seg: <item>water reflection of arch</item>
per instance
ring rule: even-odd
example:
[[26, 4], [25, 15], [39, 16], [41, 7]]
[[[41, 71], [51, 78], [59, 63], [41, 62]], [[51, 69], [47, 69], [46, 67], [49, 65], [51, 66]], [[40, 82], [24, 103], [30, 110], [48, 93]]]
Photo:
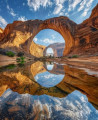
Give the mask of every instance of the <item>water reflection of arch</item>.
[[[66, 65], [64, 65], [64, 69], [66, 73], [63, 80], [57, 85], [55, 87], [47, 88], [43, 87], [37, 83], [34, 79], [31, 69], [31, 65], [27, 65], [23, 68], [15, 69], [16, 70], [0, 72], [0, 90], [3, 90], [2, 88], [5, 86], [7, 87], [4, 90], [5, 91], [0, 91], [1, 92], [5, 92], [7, 88], [11, 88], [12, 90], [21, 94], [28, 93], [34, 95], [39, 95], [46, 94], [51, 96], [60, 97], [65, 97], [69, 94], [76, 90], [78, 90], [83, 93], [87, 96], [89, 101], [98, 109], [98, 78], [93, 75], [89, 75], [83, 70], [75, 68], [70, 67]], [[24, 78], [24, 81], [21, 81], [22, 78]], [[36, 66], [34, 69], [35, 70]], [[49, 72], [51, 72], [50, 70]], [[25, 81], [26, 79], [26, 83]]]
[[[23, 67], [18, 68], [18, 67], [13, 70], [8, 71], [0, 73], [0, 88], [4, 87], [2, 86], [7, 86], [1, 91], [0, 89], [0, 95], [1, 95], [9, 88], [15, 92], [18, 92], [20, 94], [29, 93], [27, 94], [36, 95], [41, 95], [46, 94], [51, 96], [60, 97], [60, 98], [64, 97], [68, 95], [68, 93], [64, 92], [62, 92], [62, 90], [56, 87], [53, 87], [49, 88], [43, 87], [38, 83], [35, 81], [34, 76], [35, 75], [38, 73], [40, 73], [43, 68], [42, 67], [38, 69], [37, 73], [31, 73], [35, 71], [30, 70], [33, 68], [31, 66], [33, 65], [31, 64], [27, 64]], [[35, 70], [36, 66], [36, 63], [34, 63], [33, 64], [34, 65], [35, 64], [35, 67], [33, 66], [34, 68]], [[42, 71], [45, 72], [45, 69]]]
[[64, 66], [59, 64], [53, 63], [53, 69], [52, 70], [48, 70], [47, 65], [49, 63], [45, 63], [44, 66], [45, 69], [49, 72], [53, 74], [58, 74], [56, 75], [60, 74], [65, 75]]
[[[53, 94], [51, 93], [51, 95], [58, 96], [60, 97], [57, 92], [60, 90], [62, 95], [61, 96], [65, 95], [66, 96], [76, 90], [78, 90], [84, 94], [88, 97], [88, 101], [91, 102], [98, 110], [98, 78], [92, 75], [87, 74], [84, 70], [79, 69], [75, 68], [65, 65], [63, 65], [59, 66], [58, 64], [54, 63], [54, 66], [52, 70], [47, 70], [47, 64], [44, 65], [44, 68], [49, 72], [53, 74], [60, 74], [59, 70], [60, 72], [61, 70], [61, 74], [65, 74], [66, 72], [66, 74], [63, 79], [59, 84], [54, 87], [48, 89], [48, 88], [40, 88], [39, 92], [41, 89], [46, 90], [44, 89], [50, 90], [48, 91], [54, 90], [52, 91], [53, 93]], [[50, 93], [46, 93], [49, 94], [50, 94]], [[63, 70], [62, 68], [63, 66]], [[58, 67], [58, 71], [57, 69]]]

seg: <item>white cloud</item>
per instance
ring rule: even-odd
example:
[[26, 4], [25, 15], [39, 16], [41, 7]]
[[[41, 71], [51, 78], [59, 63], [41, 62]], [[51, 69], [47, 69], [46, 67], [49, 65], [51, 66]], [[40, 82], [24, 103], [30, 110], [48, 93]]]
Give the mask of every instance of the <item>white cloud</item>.
[[9, 12], [13, 17], [16, 16], [16, 15], [13, 9], [8, 6], [10, 5], [7, 5], [7, 10], [8, 8]]
[[69, 15], [66, 11], [65, 16], [69, 16]]
[[[82, 14], [83, 17], [85, 17], [88, 13], [90, 9], [91, 5], [94, 0], [88, 0], [90, 1], [87, 0], [86, 1], [81, 7], [82, 8], [77, 11], [81, 10], [80, 11], [84, 9], [83, 13]], [[84, 6], [84, 7], [83, 8], [83, 6]]]
[[81, 1], [82, 0], [77, 0], [71, 1], [73, 0], [69, 0], [69, 6], [68, 10], [69, 12], [75, 9], [77, 6]]
[[87, 14], [89, 12], [85, 10], [82, 14], [83, 17], [84, 15], [84, 18]]
[[65, 14], [62, 12], [60, 12], [59, 15], [62, 16]]
[[32, 40], [35, 42], [38, 40], [36, 37]]
[[49, 0], [27, 0], [27, 3], [31, 10], [33, 7], [34, 11], [37, 11], [41, 6], [44, 7], [51, 6], [52, 4], [53, 3]]
[[82, 11], [84, 8], [90, 7], [92, 3], [94, 0], [83, 0], [80, 4], [80, 6], [78, 10], [78, 11]]
[[43, 78], [47, 79], [55, 77], [55, 75], [53, 74], [49, 74], [47, 75], [43, 75]]
[[17, 19], [21, 21], [26, 21], [28, 19], [24, 16], [21, 16]]
[[52, 6], [54, 3], [55, 7], [53, 11], [53, 14], [58, 14], [63, 15], [64, 11], [63, 12], [64, 2], [67, 0], [54, 0], [54, 2], [51, 0], [27, 0], [27, 3], [31, 10], [34, 9], [32, 10], [36, 11], [42, 6], [43, 7]]
[[62, 4], [58, 4], [57, 6], [56, 4], [55, 10], [54, 8], [53, 14], [59, 14], [63, 7]]
[[1, 16], [0, 17], [0, 26], [3, 28], [8, 24], [6, 20]]
[[55, 39], [56, 38], [55, 35], [51, 35], [52, 39]]
[[58, 4], [62, 4], [67, 0], [55, 0], [55, 3]]
[[87, 8], [88, 6], [89, 8], [94, 0], [89, 0], [87, 4]]
[[35, 76], [36, 81], [39, 80], [39, 76]]
[[80, 11], [84, 9], [86, 4], [87, 0], [83, 0], [80, 4], [80, 8], [79, 6], [78, 11]]
[[56, 5], [54, 9], [53, 14], [56, 14], [63, 15], [65, 11], [66, 10], [62, 8], [64, 8], [64, 2], [67, 0], [54, 0], [55, 5]]
[[[83, 10], [84, 10], [84, 14], [83, 12], [82, 16], [86, 16], [89, 10], [91, 5], [94, 0], [27, 0], [27, 3], [30, 9], [36, 11], [40, 9], [40, 7], [45, 7], [54, 5], [53, 14], [56, 15], [62, 15], [69, 16], [69, 12], [77, 8], [78, 4], [79, 6], [80, 7], [76, 10], [79, 12]], [[65, 2], [69, 3], [68, 4], [68, 5], [66, 8]], [[50, 16], [50, 13], [48, 13], [48, 16]]]
[[44, 39], [39, 41], [50, 44], [55, 43], [55, 41], [51, 39], [47, 38]]

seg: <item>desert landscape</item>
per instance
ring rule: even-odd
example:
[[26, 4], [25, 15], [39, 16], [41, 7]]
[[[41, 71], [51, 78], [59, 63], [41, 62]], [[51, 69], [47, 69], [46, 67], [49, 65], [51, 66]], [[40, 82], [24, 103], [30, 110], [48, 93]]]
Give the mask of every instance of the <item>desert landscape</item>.
[[[0, 27], [0, 120], [98, 120], [98, 2], [92, 10], [91, 15], [81, 23], [77, 23], [69, 17], [61, 14], [60, 16], [46, 17], [46, 19], [30, 19], [26, 20], [20, 19], [16, 20], [11, 23], [7, 24], [5, 28]], [[42, 39], [39, 35], [40, 32], [47, 29], [56, 31], [58, 33], [62, 36], [62, 38], [57, 35], [53, 34], [51, 36], [52, 39], [48, 38]], [[45, 36], [44, 31], [41, 36], [49, 37], [50, 37], [51, 30], [50, 33], [46, 32], [46, 36]], [[17, 14], [13, 14], [13, 10], [7, 5], [7, 9], [12, 12], [12, 16], [13, 15], [17, 16]], [[33, 6], [34, 11], [41, 8], [38, 8]], [[31, 0], [32, 5], [37, 2]], [[28, 0], [29, 7], [31, 7], [30, 1]], [[27, 4], [22, 3], [24, 7]], [[64, 1], [58, 4], [60, 5], [64, 2]], [[63, 42], [59, 41], [63, 38]], [[48, 0], [48, 6], [50, 3]], [[79, 3], [76, 2], [78, 6]], [[41, 2], [41, 7], [43, 4]], [[69, 8], [69, 12], [71, 11]]]

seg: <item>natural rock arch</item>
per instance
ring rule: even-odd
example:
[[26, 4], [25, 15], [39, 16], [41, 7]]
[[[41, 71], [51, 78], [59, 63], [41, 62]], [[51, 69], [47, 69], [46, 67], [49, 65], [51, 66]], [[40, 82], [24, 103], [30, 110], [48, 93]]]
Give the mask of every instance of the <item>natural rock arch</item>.
[[63, 56], [63, 52], [65, 47], [65, 43], [55, 43], [51, 44], [44, 49], [43, 54], [45, 56], [46, 56], [48, 48], [52, 48], [54, 57], [59, 57]]
[[80, 24], [77, 25], [77, 24], [72, 21], [68, 18], [63, 16], [59, 17], [51, 18], [43, 21], [41, 20], [29, 20], [24, 22], [20, 21], [16, 21], [11, 24], [8, 24], [4, 30], [3, 33], [1, 31], [0, 36], [0, 48], [13, 50], [14, 51], [22, 51], [26, 53], [32, 54], [32, 50], [34, 49], [31, 49], [32, 44], [32, 40], [41, 30], [46, 29], [52, 29], [60, 33], [63, 37], [66, 42], [66, 46], [63, 53], [64, 56], [68, 54], [70, 55], [77, 54], [81, 55], [88, 54], [98, 54], [98, 16], [98, 3], [93, 10], [91, 16]]
[[[56, 31], [61, 34], [64, 39], [66, 42], [66, 48], [64, 50], [63, 56], [64, 55], [68, 54], [73, 47], [75, 42], [74, 39], [75, 30], [77, 25], [77, 24], [72, 21], [67, 17], [61, 16], [62, 17], [57, 17], [48, 19], [43, 21], [41, 20], [29, 20], [24, 22], [20, 21], [16, 21], [13, 23], [12, 24], [8, 24], [4, 31], [0, 36], [2, 40], [2, 41], [6, 42], [6, 46], [5, 44], [1, 45], [1, 48], [8, 48], [8, 47], [12, 48], [12, 47], [17, 49], [17, 47], [19, 51], [19, 48], [22, 52], [22, 49], [25, 53], [29, 53], [32, 54], [31, 46], [33, 38], [42, 30], [47, 29], [52, 29]], [[6, 40], [3, 40], [4, 39]]]
[[[27, 21], [29, 25], [28, 24], [29, 28], [29, 31], [31, 34], [29, 39], [27, 40], [26, 41], [22, 46], [22, 48], [26, 49], [28, 53], [30, 53], [28, 52], [32, 53], [31, 49], [30, 47], [31, 45], [32, 40], [41, 30], [48, 29], [52, 29], [56, 31], [61, 34], [64, 39], [66, 42], [66, 49], [65, 47], [63, 55], [65, 55], [69, 53], [71, 49], [74, 45], [74, 34], [76, 23], [73, 22], [66, 17], [56, 17], [58, 18], [53, 18], [45, 20], [46, 21], [37, 20], [31, 21]], [[30, 50], [29, 52], [29, 50], [29, 49], [27, 48], [30, 48]]]

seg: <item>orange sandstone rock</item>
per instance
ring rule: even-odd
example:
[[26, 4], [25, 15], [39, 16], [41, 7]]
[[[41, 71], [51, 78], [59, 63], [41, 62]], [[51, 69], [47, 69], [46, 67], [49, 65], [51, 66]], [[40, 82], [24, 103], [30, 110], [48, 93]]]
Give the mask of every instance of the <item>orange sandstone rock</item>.
[[[92, 11], [92, 13], [90, 17], [82, 23], [78, 25], [67, 17], [63, 16], [52, 18], [43, 21], [41, 20], [29, 20], [24, 22], [20, 21], [16, 21], [11, 24], [8, 24], [5, 29], [3, 33], [0, 33], [0, 48], [12, 49], [16, 51], [24, 51], [25, 53], [32, 54], [31, 50], [32, 42], [33, 39], [41, 30], [46, 29], [52, 29], [58, 32], [62, 35], [64, 39], [66, 44], [63, 54], [64, 56], [69, 54], [87, 54], [89, 55], [95, 53], [93, 54], [98, 54], [98, 3]], [[38, 54], [35, 56], [38, 56], [39, 52]], [[41, 52], [42, 54], [42, 51]]]

